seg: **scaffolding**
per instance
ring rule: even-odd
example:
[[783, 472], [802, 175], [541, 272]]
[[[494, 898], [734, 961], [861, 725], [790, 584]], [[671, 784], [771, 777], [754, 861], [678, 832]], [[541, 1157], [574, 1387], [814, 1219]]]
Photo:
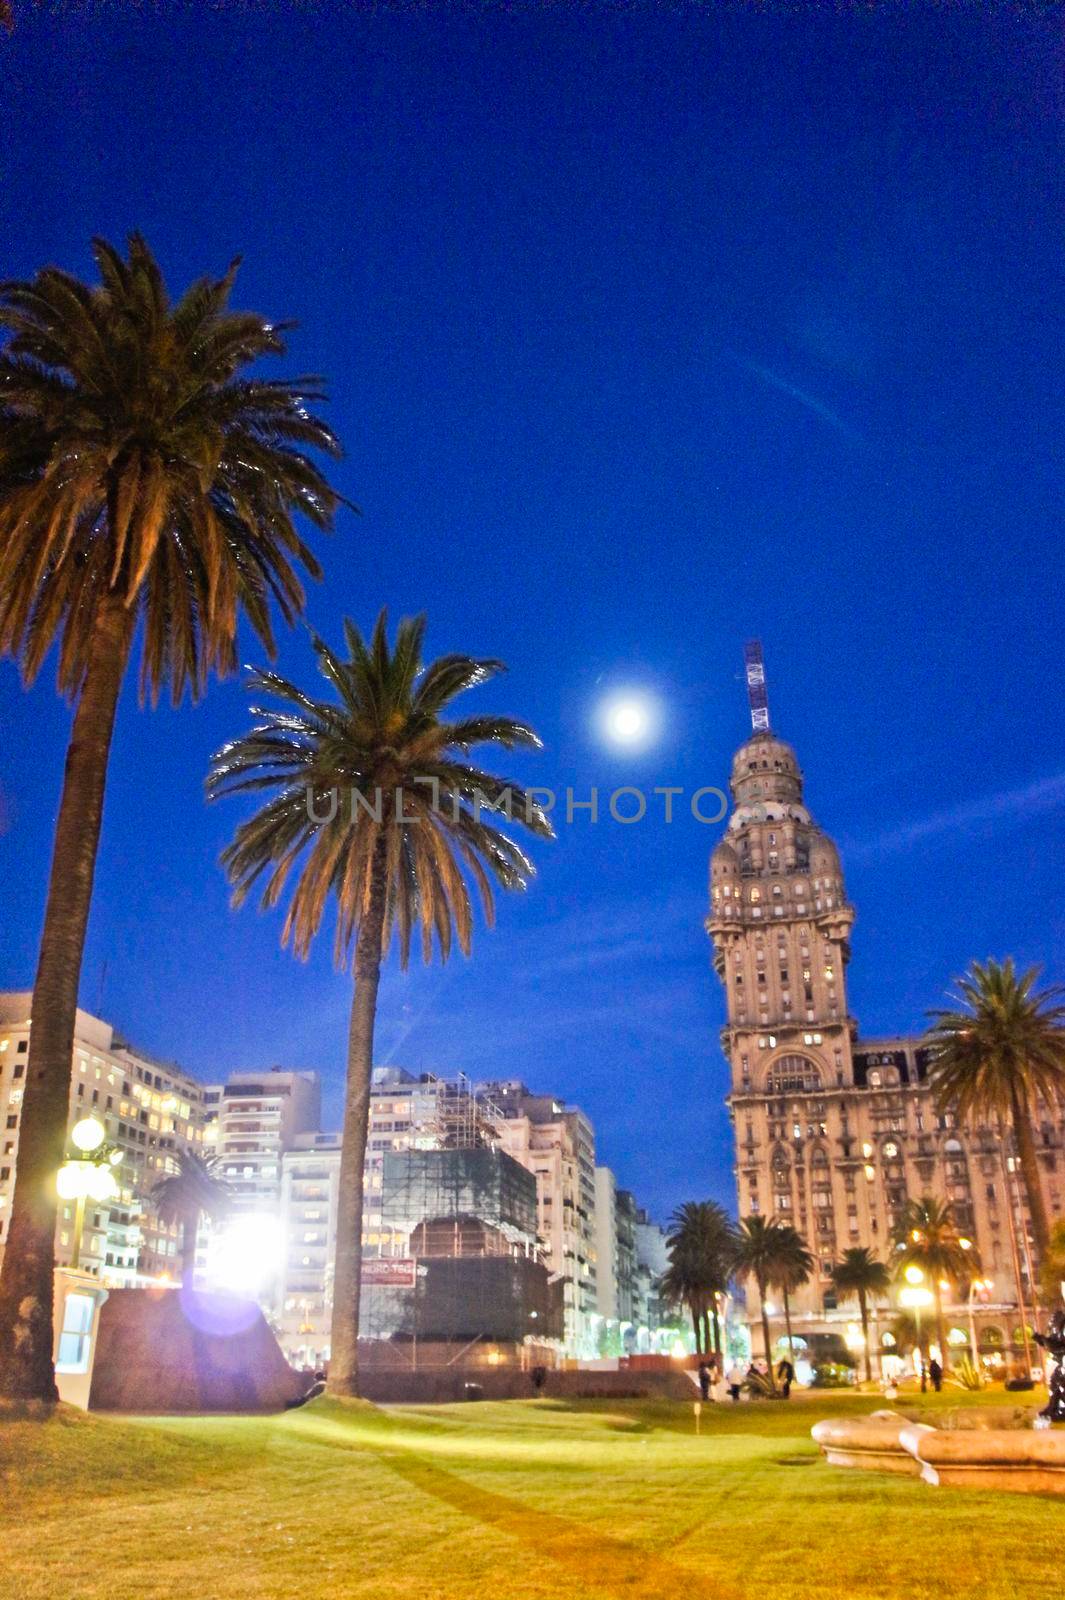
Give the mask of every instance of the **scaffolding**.
[[[542, 1259], [538, 1235], [535, 1177], [503, 1151], [486, 1142], [384, 1154], [381, 1205], [383, 1230], [393, 1238], [397, 1255], [413, 1262], [410, 1285], [369, 1284], [364, 1288], [362, 1325], [367, 1338], [398, 1341], [503, 1341], [520, 1343], [531, 1338], [550, 1339], [561, 1335], [561, 1308]], [[480, 1137], [491, 1123], [478, 1096], [460, 1093], [442, 1098], [442, 1113], [453, 1139]]]
[[505, 1120], [502, 1110], [463, 1073], [452, 1079], [444, 1079], [428, 1073], [422, 1075], [412, 1112], [412, 1142], [415, 1148], [425, 1150], [462, 1150], [497, 1147], [501, 1138], [501, 1123]]

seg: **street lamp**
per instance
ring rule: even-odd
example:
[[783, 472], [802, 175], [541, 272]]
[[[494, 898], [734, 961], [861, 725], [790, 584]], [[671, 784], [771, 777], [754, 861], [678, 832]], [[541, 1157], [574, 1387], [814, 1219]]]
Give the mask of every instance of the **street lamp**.
[[79, 1120], [71, 1129], [70, 1142], [77, 1154], [69, 1157], [56, 1173], [56, 1189], [61, 1200], [75, 1200], [75, 1210], [71, 1262], [76, 1271], [79, 1267], [86, 1202], [89, 1198], [101, 1204], [114, 1199], [119, 1193], [113, 1170], [122, 1160], [122, 1151], [115, 1147], [105, 1147], [106, 1129], [99, 1119], [91, 1115]]
[[979, 1367], [978, 1345], [975, 1326], [974, 1305], [974, 1297], [977, 1292], [989, 1291], [994, 1287], [993, 1280], [989, 1279], [974, 1278], [970, 1282], [968, 1294], [968, 1317], [971, 1355], [974, 1367]]
[[933, 1303], [934, 1297], [931, 1291], [924, 1287], [924, 1271], [914, 1263], [905, 1268], [904, 1275], [906, 1282], [899, 1294], [900, 1305], [914, 1312], [922, 1393], [927, 1389], [927, 1379], [921, 1333], [921, 1309], [926, 1309]]

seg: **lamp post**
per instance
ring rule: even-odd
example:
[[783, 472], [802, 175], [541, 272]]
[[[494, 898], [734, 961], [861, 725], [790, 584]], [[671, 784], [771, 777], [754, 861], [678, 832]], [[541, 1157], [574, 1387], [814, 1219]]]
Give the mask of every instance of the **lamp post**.
[[915, 1320], [918, 1355], [920, 1367], [921, 1391], [925, 1392], [927, 1388], [927, 1374], [921, 1335], [921, 1310], [932, 1304], [934, 1299], [933, 1293], [924, 1286], [924, 1271], [914, 1263], [906, 1267], [904, 1274], [906, 1282], [899, 1295], [900, 1305], [913, 1311]]
[[976, 1334], [974, 1310], [974, 1297], [977, 1292], [988, 1291], [993, 1288], [993, 1280], [989, 1279], [974, 1278], [970, 1282], [968, 1294], [968, 1315], [971, 1357], [974, 1367], [979, 1367], [978, 1343]]
[[106, 1129], [99, 1119], [91, 1115], [79, 1120], [71, 1129], [70, 1141], [76, 1153], [67, 1159], [56, 1174], [56, 1188], [60, 1199], [76, 1201], [71, 1256], [71, 1264], [75, 1271], [79, 1268], [86, 1203], [89, 1198], [103, 1204], [118, 1195], [118, 1187], [112, 1170], [122, 1160], [122, 1152], [117, 1147], [106, 1147]]

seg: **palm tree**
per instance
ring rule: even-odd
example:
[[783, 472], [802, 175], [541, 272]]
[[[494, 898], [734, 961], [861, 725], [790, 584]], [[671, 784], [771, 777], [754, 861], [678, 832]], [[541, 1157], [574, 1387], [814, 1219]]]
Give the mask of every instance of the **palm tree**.
[[929, 1040], [933, 1053], [929, 1079], [941, 1109], [952, 1111], [959, 1118], [993, 1119], [1012, 1127], [1031, 1223], [1037, 1267], [1047, 1251], [1049, 1228], [1032, 1126], [1039, 1098], [1051, 1105], [1065, 1101], [1065, 991], [1056, 986], [1037, 992], [1038, 967], [1018, 974], [1011, 958], [1002, 961], [974, 962], [968, 973], [956, 981], [955, 1009], [933, 1010]]
[[779, 1256], [781, 1225], [759, 1214], [754, 1214], [740, 1221], [733, 1269], [740, 1276], [754, 1278], [759, 1296], [765, 1356], [769, 1372], [770, 1386], [775, 1389], [770, 1331], [766, 1303], [768, 1290], [774, 1279], [774, 1273]]
[[769, 1281], [772, 1286], [781, 1290], [784, 1309], [786, 1333], [790, 1359], [794, 1361], [794, 1344], [791, 1321], [790, 1294], [809, 1281], [815, 1261], [804, 1240], [791, 1224], [779, 1224], [776, 1229], [774, 1259]]
[[1065, 1219], [1059, 1219], [1051, 1227], [1047, 1250], [1043, 1258], [1041, 1273], [1041, 1287], [1047, 1306], [1061, 1306], [1065, 1291]]
[[178, 1155], [177, 1170], [166, 1175], [153, 1186], [150, 1197], [153, 1206], [161, 1220], [166, 1223], [180, 1223], [182, 1230], [182, 1281], [185, 1288], [192, 1289], [195, 1267], [197, 1237], [201, 1218], [206, 1217], [213, 1221], [221, 1220], [228, 1212], [231, 1202], [230, 1192], [226, 1184], [216, 1176], [210, 1164], [192, 1150], [187, 1148]]
[[873, 1382], [873, 1376], [869, 1338], [869, 1296], [885, 1296], [890, 1290], [891, 1278], [889, 1268], [866, 1247], [851, 1247], [846, 1250], [841, 1261], [834, 1264], [831, 1270], [832, 1281], [837, 1292], [844, 1299], [855, 1298], [858, 1302], [865, 1352], [866, 1379]]
[[101, 282], [92, 286], [52, 266], [31, 280], [0, 284], [0, 490], [0, 653], [15, 658], [28, 685], [57, 644], [59, 689], [76, 703], [58, 816], [32, 1008], [32, 1028], [19, 1142], [19, 1172], [0, 1282], [0, 1393], [12, 1398], [55, 1399], [52, 1347], [53, 1252], [56, 1217], [54, 1174], [63, 1157], [80, 971], [93, 882], [115, 711], [138, 627], [142, 635], [140, 690], [155, 702], [165, 684], [176, 701], [236, 667], [236, 632], [241, 611], [272, 654], [271, 603], [290, 624], [304, 609], [299, 568], [318, 576], [318, 563], [296, 529], [297, 512], [322, 530], [331, 526], [339, 500], [306, 452], [310, 448], [339, 453], [333, 434], [307, 408], [323, 396], [318, 381], [247, 378], [241, 369], [285, 348], [278, 327], [257, 315], [227, 310], [236, 264], [220, 279], [201, 279], [174, 305], [145, 241], [134, 235], [127, 260], [100, 239], [93, 246]]
[[692, 1321], [696, 1353], [700, 1353], [709, 1348], [710, 1337], [707, 1325], [708, 1309], [710, 1296], [706, 1288], [704, 1275], [696, 1259], [678, 1251], [671, 1258], [669, 1265], [659, 1280], [659, 1293], [667, 1304], [674, 1307], [687, 1307]]
[[949, 1366], [949, 1354], [942, 1300], [942, 1284], [967, 1280], [980, 1268], [974, 1247], [966, 1241], [964, 1246], [954, 1221], [952, 1207], [932, 1196], [909, 1200], [900, 1215], [893, 1234], [895, 1249], [894, 1264], [897, 1277], [903, 1276], [908, 1267], [917, 1267], [931, 1283], [941, 1367], [946, 1371]]
[[667, 1241], [671, 1264], [662, 1280], [664, 1294], [673, 1303], [686, 1303], [692, 1315], [698, 1351], [713, 1348], [720, 1356], [722, 1349], [720, 1320], [718, 1308], [719, 1298], [727, 1292], [737, 1241], [736, 1227], [723, 1207], [712, 1201], [685, 1202], [673, 1212]]
[[208, 795], [271, 791], [267, 804], [240, 825], [222, 857], [238, 906], [265, 873], [262, 907], [276, 906], [294, 869], [295, 883], [283, 925], [282, 941], [306, 959], [331, 897], [336, 898], [335, 959], [343, 967], [353, 950], [354, 991], [349, 1031], [329, 1383], [333, 1394], [357, 1395], [363, 1177], [380, 966], [395, 931], [402, 966], [408, 962], [412, 933], [419, 932], [424, 961], [432, 960], [434, 941], [444, 961], [455, 937], [464, 955], [470, 952], [473, 916], [465, 869], [477, 887], [488, 922], [493, 915], [493, 879], [506, 890], [524, 889], [534, 867], [509, 834], [485, 820], [482, 811], [499, 812], [546, 839], [554, 833], [544, 811], [518, 786], [470, 765], [470, 751], [480, 745], [539, 748], [541, 742], [527, 724], [492, 713], [449, 721], [444, 715], [455, 698], [501, 671], [500, 662], [450, 654], [421, 666], [425, 618], [402, 620], [391, 648], [383, 611], [368, 642], [351, 621], [345, 622], [346, 658], [315, 639], [318, 666], [331, 698], [318, 700], [270, 671], [253, 673], [250, 687], [280, 702], [280, 708], [256, 709], [257, 727], [215, 754], [208, 782]]

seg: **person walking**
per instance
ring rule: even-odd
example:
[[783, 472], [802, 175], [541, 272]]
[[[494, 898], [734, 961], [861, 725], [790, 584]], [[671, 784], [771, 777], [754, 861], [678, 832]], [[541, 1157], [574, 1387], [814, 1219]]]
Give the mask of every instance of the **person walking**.
[[698, 1367], [698, 1381], [702, 1402], [708, 1402], [711, 1396], [711, 1374], [709, 1366], [704, 1360]]
[[740, 1400], [744, 1376], [743, 1368], [738, 1362], [734, 1362], [728, 1373], [728, 1391], [734, 1404]]
[[938, 1393], [942, 1391], [943, 1374], [943, 1370], [939, 1361], [933, 1356], [928, 1363], [928, 1374], [932, 1384], [934, 1392]]
[[781, 1396], [786, 1400], [790, 1398], [791, 1386], [795, 1379], [795, 1369], [788, 1357], [784, 1357], [779, 1363], [775, 1373], [781, 1384]]

